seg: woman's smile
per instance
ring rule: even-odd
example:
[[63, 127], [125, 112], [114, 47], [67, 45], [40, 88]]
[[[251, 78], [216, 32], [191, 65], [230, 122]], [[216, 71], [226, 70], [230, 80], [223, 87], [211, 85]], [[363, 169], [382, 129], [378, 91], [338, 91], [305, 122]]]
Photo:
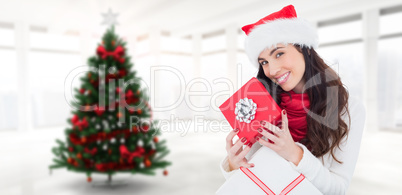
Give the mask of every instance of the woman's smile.
[[288, 72], [286, 73], [281, 75], [277, 77], [276, 78], [276, 79], [278, 83], [278, 84], [282, 85], [281, 84], [285, 83], [288, 79], [290, 75], [290, 72]]

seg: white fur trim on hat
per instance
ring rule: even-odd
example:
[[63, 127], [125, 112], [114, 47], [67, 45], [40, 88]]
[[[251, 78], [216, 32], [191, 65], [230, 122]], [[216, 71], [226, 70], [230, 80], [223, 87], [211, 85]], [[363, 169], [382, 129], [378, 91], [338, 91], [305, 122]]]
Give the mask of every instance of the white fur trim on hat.
[[285, 44], [297, 44], [303, 47], [314, 48], [318, 48], [318, 36], [314, 27], [309, 23], [305, 20], [298, 18], [294, 18], [292, 19], [278, 19], [256, 26], [248, 35], [245, 40], [245, 51], [253, 65], [259, 66], [258, 57], [262, 51], [268, 48], [275, 46], [279, 43]]

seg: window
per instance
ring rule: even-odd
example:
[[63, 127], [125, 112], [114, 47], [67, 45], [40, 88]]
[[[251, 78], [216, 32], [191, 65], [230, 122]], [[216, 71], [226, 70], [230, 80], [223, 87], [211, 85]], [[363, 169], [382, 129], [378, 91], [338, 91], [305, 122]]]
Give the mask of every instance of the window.
[[[213, 84], [214, 79], [218, 79], [227, 78], [228, 69], [227, 62], [227, 55], [226, 51], [221, 53], [216, 53], [208, 55], [204, 55], [201, 60], [201, 78], [206, 79], [208, 83], [212, 86], [212, 94], [216, 94], [219, 92], [228, 90], [228, 86], [221, 84]], [[209, 106], [209, 110], [204, 113], [208, 119], [213, 118], [220, 118], [221, 114], [210, 106], [219, 107], [217, 104], [219, 100], [215, 102], [211, 102], [213, 96], [204, 96], [199, 99], [201, 99], [199, 107]], [[237, 67], [232, 67], [235, 68]]]
[[167, 36], [162, 36], [161, 39], [161, 51], [172, 52], [183, 53], [187, 53], [190, 55], [191, 55], [192, 49], [192, 41], [191, 39], [179, 38]]
[[14, 29], [11, 25], [5, 26], [9, 28], [4, 28], [0, 26], [0, 47], [14, 47], [15, 45], [15, 34]]
[[15, 33], [13, 25], [9, 24], [0, 24], [0, 57], [1, 61], [0, 82], [1, 85], [0, 90], [0, 130], [16, 129], [18, 124], [18, 90], [17, 67], [17, 58], [15, 48]]
[[0, 79], [1, 86], [0, 91], [0, 130], [7, 129], [17, 129], [18, 119], [18, 85], [17, 74], [16, 53], [14, 49], [3, 49], [2, 50], [0, 46], [0, 58], [2, 62], [1, 64]]
[[205, 53], [213, 52], [218, 51], [223, 51], [227, 49], [226, 46], [226, 34], [225, 36], [224, 32], [216, 32], [218, 33], [213, 33], [205, 35], [203, 35], [202, 46], [202, 52]]
[[325, 45], [329, 43], [334, 43], [338, 42], [351, 41], [361, 40], [362, 36], [362, 25], [361, 14], [357, 15], [354, 15], [335, 19], [321, 22], [318, 23], [318, 33], [319, 37], [320, 45]]
[[[154, 90], [154, 94], [150, 94], [154, 100], [150, 103], [154, 103], [153, 107], [159, 119], [164, 118], [169, 118], [171, 114], [176, 116], [174, 117], [186, 118], [190, 117], [192, 113], [190, 113], [185, 101], [179, 102], [180, 98], [180, 94], [185, 92], [185, 85], [181, 85], [181, 79], [184, 77], [186, 83], [193, 79], [193, 75], [192, 40], [185, 38], [179, 38], [170, 36], [166, 36], [161, 34], [159, 43], [159, 56], [155, 56], [151, 51], [151, 43], [150, 39], [147, 35], [137, 38], [138, 41], [136, 45], [136, 55], [133, 60], [135, 64], [133, 68], [137, 71], [139, 77], [145, 82], [146, 86], [142, 85], [149, 93]], [[150, 68], [153, 66], [159, 66], [156, 72], [152, 73]], [[157, 78], [157, 83], [152, 83], [151, 78], [151, 74]], [[158, 111], [158, 108], [165, 108], [168, 107], [173, 109], [166, 111]], [[158, 90], [150, 89], [153, 84], [158, 86]], [[163, 98], [154, 99], [155, 97], [163, 97]], [[180, 74], [176, 76], [176, 70]], [[159, 62], [155, 60], [159, 58]], [[176, 104], [177, 102], [181, 104]]]
[[[55, 125], [60, 125], [64, 124], [69, 115], [72, 108], [69, 106], [69, 102], [66, 102], [64, 95], [64, 82], [68, 74], [75, 68], [84, 65], [81, 60], [80, 49], [80, 40], [78, 36], [60, 35], [51, 34], [40, 32], [30, 32], [30, 43], [31, 49], [28, 58], [28, 78], [30, 82], [31, 101], [33, 113], [32, 114], [33, 128]], [[81, 82], [79, 80], [80, 75], [74, 79], [74, 86], [79, 86]]]
[[380, 38], [378, 46], [379, 63], [378, 70], [378, 90], [379, 121], [389, 121], [386, 123], [380, 123], [381, 127], [386, 128], [402, 127], [402, 57], [402, 53], [399, 47], [402, 43], [402, 27], [399, 25], [395, 25], [395, 21], [402, 21], [402, 6], [394, 6], [394, 7], [382, 9], [380, 12]]
[[347, 16], [326, 21], [318, 22], [318, 33], [320, 41], [320, 45], [317, 52], [324, 60], [327, 64], [337, 72], [344, 84], [345, 84], [350, 95], [362, 99], [363, 97], [365, 68], [363, 65], [363, 53], [362, 30], [362, 18], [360, 14]]
[[379, 114], [380, 118], [379, 121], [389, 121], [386, 123], [382, 123], [381, 126], [384, 127], [393, 128], [396, 126], [402, 126], [402, 53], [399, 47], [402, 43], [402, 37], [397, 38], [385, 39], [379, 41], [379, 53], [378, 82], [378, 94]]
[[398, 8], [401, 10], [395, 10], [385, 9], [381, 11], [380, 24], [380, 35], [385, 35], [389, 34], [402, 33], [402, 25], [396, 25], [396, 21], [401, 21], [402, 19], [402, 8]]
[[348, 91], [350, 95], [361, 99], [363, 98], [364, 76], [365, 74], [363, 70], [365, 70], [363, 63], [363, 45], [362, 41], [357, 43], [354, 43], [338, 45], [327, 47], [319, 48], [317, 52], [324, 60], [329, 66], [337, 72], [341, 79], [344, 85], [346, 85]]

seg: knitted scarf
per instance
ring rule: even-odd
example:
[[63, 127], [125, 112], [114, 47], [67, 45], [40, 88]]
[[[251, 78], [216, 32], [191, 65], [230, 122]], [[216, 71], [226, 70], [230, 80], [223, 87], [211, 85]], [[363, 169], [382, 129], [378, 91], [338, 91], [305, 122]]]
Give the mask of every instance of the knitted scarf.
[[309, 98], [307, 93], [300, 94], [290, 91], [290, 96], [286, 93], [281, 93], [281, 101], [280, 105], [281, 109], [285, 109], [287, 114], [288, 120], [288, 126], [293, 139], [295, 142], [299, 142], [301, 140], [306, 137], [307, 131], [307, 122], [306, 118], [308, 109], [310, 105]]

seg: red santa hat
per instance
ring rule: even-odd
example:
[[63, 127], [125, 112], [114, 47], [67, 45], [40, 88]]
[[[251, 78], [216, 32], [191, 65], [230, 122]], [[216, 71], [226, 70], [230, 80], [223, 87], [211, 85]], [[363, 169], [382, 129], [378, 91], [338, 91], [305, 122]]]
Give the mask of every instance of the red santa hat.
[[261, 19], [255, 23], [244, 26], [242, 29], [246, 34], [247, 36], [245, 40], [245, 51], [252, 63], [258, 67], [258, 57], [262, 51], [273, 46], [275, 46], [279, 43], [286, 44], [297, 44], [302, 47], [313, 48], [317, 48], [318, 44], [318, 36], [314, 27], [305, 20], [298, 18], [293, 5], [288, 5], [280, 10], [269, 15]]

